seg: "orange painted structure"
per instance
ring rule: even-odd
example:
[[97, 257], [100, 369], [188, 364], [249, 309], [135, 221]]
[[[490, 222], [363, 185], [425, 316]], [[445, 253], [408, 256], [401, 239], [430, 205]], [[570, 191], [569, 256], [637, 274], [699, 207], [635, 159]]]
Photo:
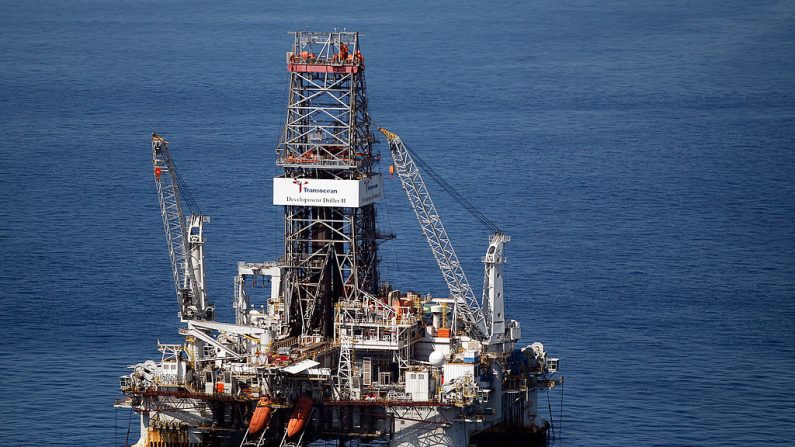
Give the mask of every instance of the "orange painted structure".
[[261, 397], [253, 414], [249, 426], [249, 434], [253, 435], [258, 433], [266, 427], [274, 410], [270, 406], [271, 400], [267, 397]]
[[311, 414], [314, 403], [308, 396], [302, 395], [299, 399], [294, 408], [287, 427], [287, 436], [292, 437], [301, 432], [305, 426], [307, 421]]

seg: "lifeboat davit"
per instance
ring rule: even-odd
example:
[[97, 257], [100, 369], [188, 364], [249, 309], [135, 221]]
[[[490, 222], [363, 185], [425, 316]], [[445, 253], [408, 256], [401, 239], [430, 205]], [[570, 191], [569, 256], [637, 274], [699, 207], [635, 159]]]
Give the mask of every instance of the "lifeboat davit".
[[310, 416], [313, 406], [313, 402], [307, 395], [302, 395], [297, 402], [294, 408], [287, 427], [287, 436], [291, 437], [301, 432], [305, 426]]
[[258, 402], [249, 424], [249, 434], [256, 434], [263, 430], [267, 426], [273, 410], [270, 406], [271, 400], [267, 397], [261, 397]]

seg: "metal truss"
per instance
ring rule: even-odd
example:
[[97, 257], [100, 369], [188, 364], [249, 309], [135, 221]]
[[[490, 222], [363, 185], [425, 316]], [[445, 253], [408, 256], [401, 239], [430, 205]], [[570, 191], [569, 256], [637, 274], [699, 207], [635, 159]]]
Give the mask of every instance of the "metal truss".
[[[349, 298], [358, 286], [358, 276], [355, 267], [354, 218], [355, 214], [349, 213], [343, 208], [329, 208], [289, 206], [285, 208], [285, 240], [286, 266], [291, 274], [287, 283], [287, 307], [296, 310], [301, 317], [300, 321], [302, 334], [309, 334], [314, 330], [322, 330], [329, 324], [323, 322], [331, 317], [331, 301], [324, 298], [330, 295]], [[343, 247], [354, 247], [354, 250], [339, 250]]]
[[342, 336], [340, 339], [340, 349], [337, 374], [337, 397], [338, 400], [351, 399], [353, 391], [353, 360], [351, 347], [352, 341], [350, 336]]
[[240, 325], [248, 325], [252, 324], [249, 312], [252, 306], [245, 286], [247, 281], [251, 282], [253, 286], [259, 283], [264, 287], [268, 282], [274, 270], [278, 271], [280, 264], [276, 262], [260, 263], [254, 263], [238, 262], [238, 273], [235, 278], [234, 283], [235, 286], [233, 308], [235, 309], [236, 323]]
[[173, 277], [179, 308], [180, 319], [213, 319], [212, 308], [208, 303], [206, 297], [203, 260], [203, 223], [208, 222], [208, 218], [200, 213], [192, 213], [187, 221], [183, 211], [181, 181], [168, 149], [168, 142], [158, 135], [152, 134], [152, 157], [154, 174], [172, 270]]
[[446, 283], [452, 297], [457, 301], [456, 310], [456, 320], [460, 316], [461, 322], [470, 335], [478, 339], [483, 339], [487, 333], [483, 313], [463, 269], [417, 165], [399, 136], [382, 128], [380, 130], [387, 138], [394, 163], [403, 187]]
[[[284, 177], [299, 179], [322, 179], [357, 180], [371, 176], [377, 156], [373, 154], [372, 144], [375, 140], [370, 131], [370, 120], [367, 108], [363, 58], [359, 50], [357, 33], [341, 32], [298, 32], [287, 61], [290, 74], [290, 89], [286, 123], [277, 150], [277, 164], [284, 168]], [[286, 311], [291, 314], [292, 334], [332, 336], [335, 304], [340, 299], [361, 299], [361, 292], [374, 294], [378, 290], [376, 212], [373, 204], [357, 208], [298, 206], [285, 206], [285, 277], [284, 286]]]
[[453, 445], [448, 429], [452, 426], [451, 421], [437, 407], [425, 406], [387, 406], [387, 413], [397, 420], [409, 421], [412, 425], [400, 430], [402, 436], [392, 442], [396, 445], [408, 445], [420, 447], [429, 447]]
[[304, 71], [292, 68], [287, 120], [281, 140], [277, 150], [277, 165], [286, 167], [334, 170], [363, 169], [368, 170], [375, 160], [370, 147], [374, 139], [370, 131], [370, 122], [367, 105], [363, 58], [358, 48], [358, 33], [339, 32], [326, 33], [300, 32], [295, 34], [293, 49], [289, 56], [288, 67], [303, 67]]

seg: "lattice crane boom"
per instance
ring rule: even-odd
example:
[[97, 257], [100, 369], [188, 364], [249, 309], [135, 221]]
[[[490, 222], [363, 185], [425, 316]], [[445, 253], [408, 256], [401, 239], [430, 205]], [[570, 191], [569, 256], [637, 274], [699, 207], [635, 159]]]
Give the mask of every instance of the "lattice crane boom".
[[204, 243], [203, 224], [209, 221], [208, 217], [197, 211], [186, 218], [183, 209], [183, 192], [180, 185], [181, 181], [168, 149], [168, 142], [154, 132], [152, 138], [152, 159], [154, 171], [154, 177], [158, 195], [179, 309], [179, 315], [182, 320], [204, 319], [213, 320], [213, 307], [209, 304], [206, 296], [203, 248]]
[[386, 136], [395, 167], [404, 189], [443, 276], [452, 297], [457, 301], [456, 310], [457, 314], [456, 318], [464, 327], [467, 333], [474, 338], [483, 340], [487, 333], [484, 315], [462, 267], [416, 163], [399, 136], [383, 128], [378, 129]]

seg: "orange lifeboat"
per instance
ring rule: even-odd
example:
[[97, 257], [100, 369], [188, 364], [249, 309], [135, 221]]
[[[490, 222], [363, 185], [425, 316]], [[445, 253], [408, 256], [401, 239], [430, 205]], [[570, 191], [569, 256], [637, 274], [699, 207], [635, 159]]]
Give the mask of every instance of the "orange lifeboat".
[[287, 427], [287, 436], [291, 437], [301, 432], [305, 426], [310, 416], [313, 406], [313, 401], [308, 396], [302, 395], [299, 399], [294, 408]]
[[249, 434], [256, 434], [263, 430], [267, 425], [273, 410], [270, 406], [271, 400], [267, 397], [261, 397], [253, 414], [249, 426]]

